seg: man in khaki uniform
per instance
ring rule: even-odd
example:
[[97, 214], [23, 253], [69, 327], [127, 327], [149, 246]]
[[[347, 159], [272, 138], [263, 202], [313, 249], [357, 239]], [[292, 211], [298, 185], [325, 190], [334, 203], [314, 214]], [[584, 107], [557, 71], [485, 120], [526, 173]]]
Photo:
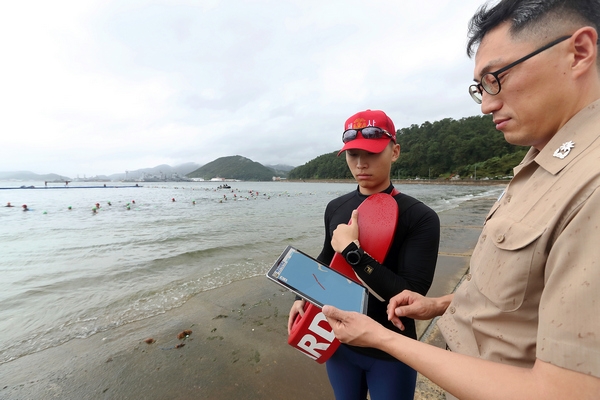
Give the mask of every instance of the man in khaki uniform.
[[[598, 61], [598, 27], [600, 23], [600, 1], [564, 0], [503, 0], [493, 7], [482, 7], [471, 20], [468, 55], [476, 48], [474, 83], [468, 90], [485, 114], [492, 114], [495, 125], [510, 143], [532, 147], [515, 172], [515, 177], [489, 213], [471, 260], [471, 272], [455, 294], [437, 298], [428, 298], [406, 291], [391, 299], [388, 308], [388, 318], [398, 324], [400, 315], [425, 320], [443, 314], [438, 323], [451, 351], [446, 351], [397, 335], [359, 314], [345, 312], [326, 306], [323, 310], [340, 341], [382, 349], [409, 365], [460, 399], [600, 399], [600, 83]], [[345, 239], [353, 241], [355, 231]]]

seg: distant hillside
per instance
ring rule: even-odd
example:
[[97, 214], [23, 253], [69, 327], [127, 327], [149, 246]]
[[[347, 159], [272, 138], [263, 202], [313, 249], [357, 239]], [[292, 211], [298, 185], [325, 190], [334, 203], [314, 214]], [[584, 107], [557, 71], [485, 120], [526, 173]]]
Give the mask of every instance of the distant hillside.
[[180, 176], [184, 176], [200, 167], [201, 165], [192, 162], [188, 162], [174, 167], [164, 164], [151, 168], [145, 168], [131, 171], [127, 171], [127, 173], [121, 173], [110, 175], [108, 178], [112, 180], [134, 180], [142, 178], [144, 174], [148, 175], [163, 176], [169, 177], [176, 173]]
[[[391, 176], [395, 178], [444, 178], [455, 177], [485, 179], [503, 179], [512, 175], [512, 170], [526, 154], [528, 148], [512, 145], [506, 142], [502, 133], [496, 130], [490, 115], [463, 118], [459, 120], [447, 119], [415, 125], [397, 130], [397, 138], [401, 148], [400, 158], [392, 165]], [[290, 171], [288, 175], [288, 179], [326, 179], [351, 178], [344, 155], [337, 157], [337, 151], [318, 157]]]
[[289, 171], [290, 171], [296, 167], [288, 165], [280, 164], [276, 164], [278, 165], [265, 165], [265, 167], [272, 169], [275, 171], [275, 176], [277, 176], [283, 178], [287, 177]]
[[219, 158], [188, 174], [187, 177], [192, 178], [201, 178], [208, 180], [215, 178], [234, 179], [248, 181], [271, 181], [276, 174], [275, 170], [266, 167], [259, 163], [238, 155], [234, 156], [224, 157]]
[[301, 166], [296, 167], [288, 173], [288, 178], [293, 179], [352, 179], [352, 175], [347, 165], [345, 156], [343, 154], [339, 157], [337, 156], [338, 150], [334, 151], [334, 152], [321, 155]]
[[72, 180], [71, 178], [51, 173], [49, 174], [38, 174], [28, 171], [9, 171], [5, 172], [0, 172], [0, 180], [10, 180], [33, 181], [46, 181], [50, 182], [55, 181], [59, 181], [63, 182]]

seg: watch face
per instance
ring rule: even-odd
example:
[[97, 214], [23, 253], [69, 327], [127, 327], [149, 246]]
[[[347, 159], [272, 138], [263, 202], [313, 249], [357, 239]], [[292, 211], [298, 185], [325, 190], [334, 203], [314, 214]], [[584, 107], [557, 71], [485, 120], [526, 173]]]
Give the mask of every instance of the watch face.
[[358, 264], [361, 258], [361, 255], [359, 251], [358, 250], [354, 250], [347, 253], [346, 259], [349, 264], [354, 265]]

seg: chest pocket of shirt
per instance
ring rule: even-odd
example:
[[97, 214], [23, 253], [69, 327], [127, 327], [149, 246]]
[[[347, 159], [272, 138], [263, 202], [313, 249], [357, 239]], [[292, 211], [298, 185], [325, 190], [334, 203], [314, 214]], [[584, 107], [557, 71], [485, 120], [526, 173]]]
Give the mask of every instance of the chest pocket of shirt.
[[537, 241], [544, 231], [544, 227], [532, 227], [523, 223], [513, 221], [503, 218], [492, 218], [487, 221], [478, 253], [472, 255], [477, 263], [472, 270], [473, 279], [480, 292], [501, 310], [507, 312], [517, 310], [523, 303], [531, 273], [532, 263], [535, 254]]

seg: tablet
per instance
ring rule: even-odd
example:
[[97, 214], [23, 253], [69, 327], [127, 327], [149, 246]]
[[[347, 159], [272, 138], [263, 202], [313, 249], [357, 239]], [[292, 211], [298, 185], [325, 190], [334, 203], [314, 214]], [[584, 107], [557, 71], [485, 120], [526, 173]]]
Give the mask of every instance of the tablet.
[[267, 278], [283, 286], [313, 304], [321, 308], [325, 305], [331, 305], [346, 311], [355, 311], [366, 315], [367, 309], [368, 292], [365, 287], [334, 270], [324, 264], [289, 245], [267, 273]]

